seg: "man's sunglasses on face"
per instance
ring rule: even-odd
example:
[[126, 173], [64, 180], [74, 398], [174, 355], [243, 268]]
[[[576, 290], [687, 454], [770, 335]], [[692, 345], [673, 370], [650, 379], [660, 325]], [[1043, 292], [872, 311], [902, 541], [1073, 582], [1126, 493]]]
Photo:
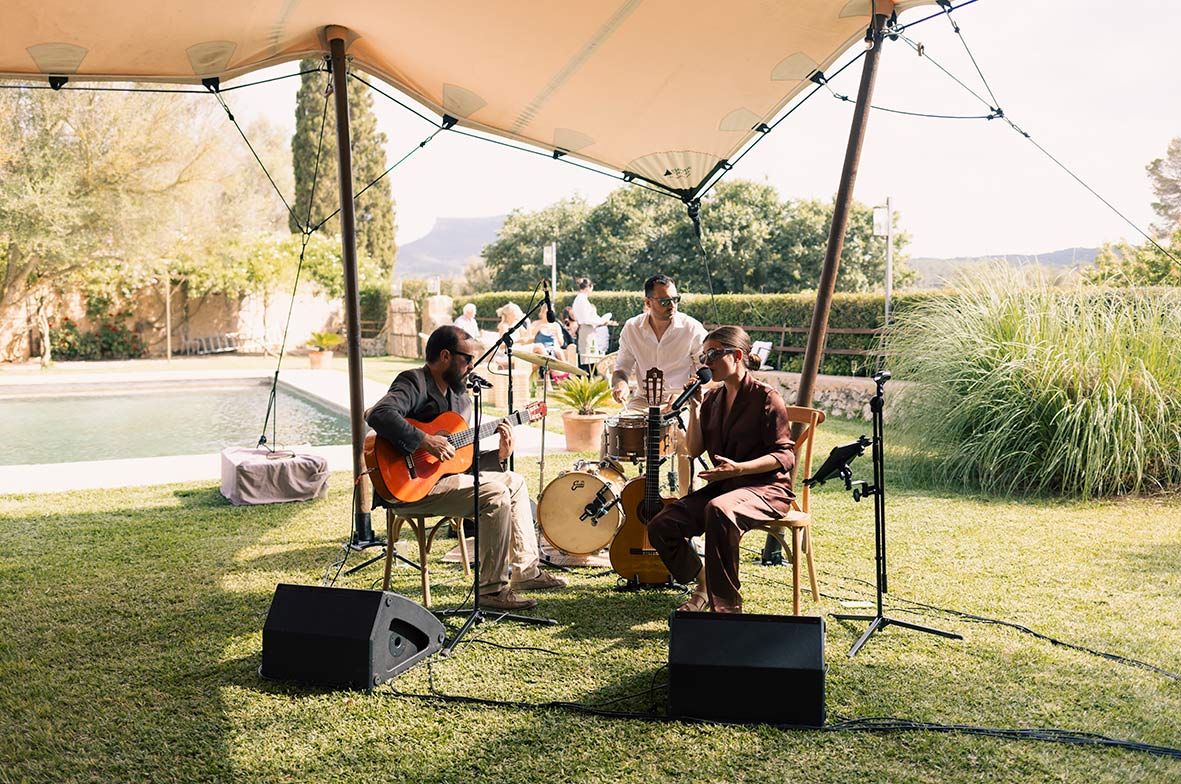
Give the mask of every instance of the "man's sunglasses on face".
[[659, 298], [653, 298], [655, 302], [661, 306], [666, 308], [681, 301], [681, 295], [676, 295], [678, 296]]

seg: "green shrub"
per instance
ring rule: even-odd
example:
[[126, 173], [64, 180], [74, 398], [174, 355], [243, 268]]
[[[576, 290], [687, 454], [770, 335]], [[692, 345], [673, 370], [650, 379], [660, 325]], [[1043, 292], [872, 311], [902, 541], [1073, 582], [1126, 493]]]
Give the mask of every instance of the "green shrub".
[[1089, 498], [1181, 486], [1181, 293], [1177, 290], [1053, 289], [1043, 283], [1031, 285], [997, 268], [967, 284], [956, 299], [932, 299], [898, 319], [888, 338], [888, 353], [896, 374], [915, 383], [899, 390], [895, 408], [902, 433], [931, 459], [916, 462], [928, 478], [1004, 493], [1052, 492]]
[[67, 318], [58, 326], [50, 325], [52, 355], [56, 360], [91, 360], [136, 358], [144, 356], [145, 352], [140, 336], [127, 326], [123, 320], [131, 315], [122, 313], [96, 324], [93, 332], [83, 333], [74, 321]]

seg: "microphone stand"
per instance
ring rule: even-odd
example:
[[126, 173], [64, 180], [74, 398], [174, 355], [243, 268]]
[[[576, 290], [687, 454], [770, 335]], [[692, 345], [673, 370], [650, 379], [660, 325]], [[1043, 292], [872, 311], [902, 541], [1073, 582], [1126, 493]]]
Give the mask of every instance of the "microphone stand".
[[868, 485], [863, 481], [853, 481], [851, 471], [847, 464], [841, 468], [839, 474], [844, 481], [847, 489], [852, 491], [854, 501], [859, 502], [863, 496], [873, 496], [875, 522], [876, 614], [872, 616], [853, 614], [831, 614], [833, 618], [843, 620], [870, 620], [869, 626], [848, 652], [848, 657], [852, 659], [874, 633], [890, 625], [955, 639], [963, 639], [962, 635], [888, 617], [883, 612], [883, 595], [887, 590], [887, 581], [883, 435], [883, 387], [891, 374], [883, 371], [873, 376], [876, 386], [876, 393], [870, 402], [873, 422], [872, 455], [874, 484]]
[[[476, 553], [475, 567], [473, 571], [473, 609], [456, 609], [439, 611], [434, 614], [441, 617], [452, 615], [467, 615], [467, 619], [453, 637], [441, 648], [441, 655], [449, 656], [466, 633], [477, 624], [489, 619], [489, 615], [480, 605], [480, 581], [481, 561], [479, 557], [480, 523], [480, 442], [479, 438], [482, 412], [482, 386], [479, 380], [470, 377], [466, 383], [472, 394], [473, 400], [474, 435], [472, 468], [473, 484], [473, 518], [476, 522], [474, 533], [474, 545]], [[537, 625], [556, 625], [556, 621], [552, 619], [497, 612], [490, 620], [495, 621], [505, 620]], [[461, 526], [460, 536], [466, 535]]]
[[[509, 414], [514, 413], [513, 389], [514, 385], [512, 350], [514, 340], [512, 336], [515, 331], [523, 326], [538, 310], [544, 303], [543, 299], [525, 313], [519, 321], [507, 330], [477, 359], [472, 364], [469, 373], [486, 360], [492, 356], [499, 347], [504, 346], [507, 359], [508, 376], [507, 385], [507, 405]], [[515, 456], [510, 453], [508, 463], [510, 471], [515, 469]]]

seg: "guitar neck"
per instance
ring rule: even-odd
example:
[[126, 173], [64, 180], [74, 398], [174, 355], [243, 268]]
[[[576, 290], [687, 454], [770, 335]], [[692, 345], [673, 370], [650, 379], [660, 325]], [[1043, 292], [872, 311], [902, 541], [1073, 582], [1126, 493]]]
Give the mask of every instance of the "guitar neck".
[[448, 439], [451, 444], [457, 448], [469, 445], [475, 441], [479, 441], [495, 433], [501, 422], [507, 421], [512, 426], [518, 426], [528, 421], [528, 412], [521, 410], [503, 418], [491, 420], [482, 424], [479, 429], [478, 438], [474, 438], [476, 429], [471, 428], [451, 434]]
[[659, 407], [650, 407], [648, 418], [645, 470], [645, 503], [650, 507], [659, 502], [659, 464], [660, 446], [662, 434], [662, 417]]

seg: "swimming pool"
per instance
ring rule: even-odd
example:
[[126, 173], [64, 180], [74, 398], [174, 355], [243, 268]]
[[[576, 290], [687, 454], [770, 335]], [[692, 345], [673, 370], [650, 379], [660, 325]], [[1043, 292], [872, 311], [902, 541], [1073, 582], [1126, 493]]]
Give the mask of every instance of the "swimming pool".
[[[100, 392], [72, 387], [70, 394], [0, 399], [0, 466], [217, 453], [229, 446], [255, 446], [261, 433], [271, 385], [244, 381], [210, 384], [178, 383], [108, 388]], [[317, 446], [350, 444], [351, 437], [348, 419], [281, 389], [276, 395], [278, 445], [310, 444]], [[271, 444], [274, 417], [265, 432]]]

